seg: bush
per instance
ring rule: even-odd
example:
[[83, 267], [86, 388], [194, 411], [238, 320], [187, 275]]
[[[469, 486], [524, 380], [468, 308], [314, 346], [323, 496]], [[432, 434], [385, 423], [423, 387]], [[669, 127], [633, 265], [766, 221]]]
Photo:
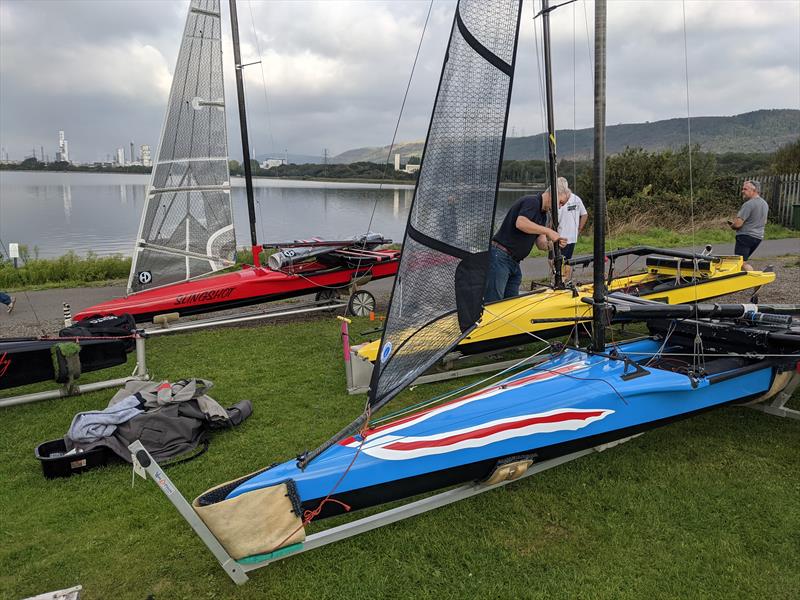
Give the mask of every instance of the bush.
[[61, 257], [54, 259], [30, 258], [27, 248], [21, 248], [22, 266], [15, 269], [11, 261], [0, 262], [0, 290], [65, 282], [84, 283], [128, 278], [132, 259], [117, 255], [100, 257], [90, 252], [84, 258], [71, 251]]
[[[718, 175], [715, 156], [693, 147], [691, 155], [692, 165], [690, 182], [689, 173], [689, 148], [685, 147], [678, 151], [649, 152], [639, 148], [628, 148], [620, 154], [608, 157], [606, 170], [608, 230], [612, 232], [629, 231], [644, 231], [653, 227], [676, 229], [690, 227], [693, 217], [695, 226], [703, 222], [717, 225], [736, 212], [741, 202], [739, 191], [740, 181], [733, 175]], [[585, 171], [578, 178], [578, 185], [591, 216], [593, 198], [591, 172]]]

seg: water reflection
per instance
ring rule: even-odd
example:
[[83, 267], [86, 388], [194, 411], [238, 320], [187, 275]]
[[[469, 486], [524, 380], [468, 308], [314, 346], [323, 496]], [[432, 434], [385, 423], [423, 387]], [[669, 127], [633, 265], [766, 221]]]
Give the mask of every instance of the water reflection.
[[[137, 232], [149, 177], [144, 175], [3, 172], [0, 184], [2, 203], [0, 235], [14, 234], [15, 241], [39, 247], [43, 257], [58, 256], [71, 249], [84, 255], [89, 249], [99, 254], [130, 253]], [[368, 228], [398, 242], [402, 240], [414, 193], [411, 186], [339, 184], [291, 181], [267, 181], [259, 178], [255, 183], [259, 239], [267, 242], [323, 236], [330, 239], [364, 233]], [[238, 246], [249, 246], [250, 238], [245, 189], [241, 180], [235, 179], [231, 193]], [[502, 219], [511, 204], [526, 191], [503, 191], [499, 195], [496, 220]], [[61, 201], [65, 216], [53, 209]]]
[[70, 185], [61, 186], [61, 192], [64, 211], [65, 219], [66, 223], [69, 224], [71, 223], [72, 208], [72, 191]]

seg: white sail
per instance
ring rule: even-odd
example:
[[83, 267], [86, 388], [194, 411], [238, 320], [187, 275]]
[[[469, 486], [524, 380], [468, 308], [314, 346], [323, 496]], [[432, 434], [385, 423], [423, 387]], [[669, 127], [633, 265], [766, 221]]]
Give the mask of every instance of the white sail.
[[233, 264], [235, 256], [235, 241], [232, 218], [222, 62], [220, 0], [192, 0], [176, 65], [162, 134], [147, 193], [129, 277], [128, 292], [137, 292], [198, 277]]

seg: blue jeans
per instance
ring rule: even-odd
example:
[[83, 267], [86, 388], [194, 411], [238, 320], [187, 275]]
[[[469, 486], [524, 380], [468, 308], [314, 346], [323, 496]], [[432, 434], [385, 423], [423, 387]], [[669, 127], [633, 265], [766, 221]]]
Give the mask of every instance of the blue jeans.
[[484, 302], [490, 302], [518, 295], [522, 277], [522, 273], [518, 262], [505, 252], [492, 245], [490, 252], [489, 271], [487, 277], [487, 283], [484, 298]]
[[3, 292], [0, 292], [0, 303], [7, 305], [7, 306], [10, 305], [12, 298], [7, 294]]

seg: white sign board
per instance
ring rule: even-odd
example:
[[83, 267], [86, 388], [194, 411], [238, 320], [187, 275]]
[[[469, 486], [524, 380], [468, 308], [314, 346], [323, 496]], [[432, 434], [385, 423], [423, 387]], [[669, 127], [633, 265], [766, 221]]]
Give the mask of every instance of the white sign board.
[[13, 259], [16, 258], [20, 258], [19, 251], [19, 244], [17, 243], [9, 243], [9, 258]]

